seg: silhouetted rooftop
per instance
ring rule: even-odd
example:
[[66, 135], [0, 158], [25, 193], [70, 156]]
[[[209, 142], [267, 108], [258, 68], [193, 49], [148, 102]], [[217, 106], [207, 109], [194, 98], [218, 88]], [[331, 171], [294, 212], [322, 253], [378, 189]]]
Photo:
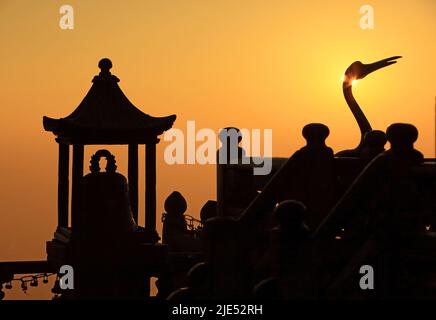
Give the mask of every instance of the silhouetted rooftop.
[[92, 79], [93, 85], [79, 106], [69, 116], [59, 119], [55, 119], [44, 116], [43, 119], [44, 130], [53, 132], [61, 141], [68, 143], [99, 144], [120, 144], [137, 143], [142, 144], [155, 140], [158, 135], [171, 128], [176, 118], [176, 114], [164, 117], [154, 117], [144, 113], [133, 105], [124, 94], [118, 84], [119, 79], [110, 73], [112, 65], [111, 61], [106, 58], [99, 61], [100, 74]]

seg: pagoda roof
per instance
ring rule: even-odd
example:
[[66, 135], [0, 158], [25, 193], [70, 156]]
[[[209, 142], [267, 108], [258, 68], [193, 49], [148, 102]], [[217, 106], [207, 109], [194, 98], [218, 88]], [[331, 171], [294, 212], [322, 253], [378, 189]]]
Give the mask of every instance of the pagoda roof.
[[92, 79], [93, 84], [89, 91], [77, 108], [69, 115], [63, 118], [57, 119], [44, 116], [43, 121], [44, 130], [55, 133], [59, 142], [71, 144], [127, 144], [134, 143], [141, 144], [158, 141], [156, 137], [171, 128], [177, 116], [153, 117], [143, 112], [133, 105], [124, 94], [118, 84], [119, 79], [110, 73], [112, 62], [106, 58], [99, 61], [100, 73]]

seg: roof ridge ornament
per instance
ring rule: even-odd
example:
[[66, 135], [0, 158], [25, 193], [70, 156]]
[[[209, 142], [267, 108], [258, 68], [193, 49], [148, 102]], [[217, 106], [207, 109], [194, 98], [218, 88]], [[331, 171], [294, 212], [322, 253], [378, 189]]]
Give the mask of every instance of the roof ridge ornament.
[[110, 59], [108, 58], [102, 58], [98, 64], [99, 69], [100, 67], [100, 72], [98, 76], [94, 76], [93, 80], [92, 81], [93, 83], [99, 81], [103, 80], [104, 81], [111, 81], [118, 82], [121, 80], [115, 76], [111, 74], [110, 70], [112, 67], [112, 63]]

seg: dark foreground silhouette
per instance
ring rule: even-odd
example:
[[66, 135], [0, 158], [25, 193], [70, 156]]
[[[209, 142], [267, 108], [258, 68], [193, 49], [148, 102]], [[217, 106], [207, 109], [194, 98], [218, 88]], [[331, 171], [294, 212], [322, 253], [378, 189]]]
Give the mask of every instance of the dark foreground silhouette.
[[[436, 246], [436, 160], [426, 159], [413, 147], [419, 133], [412, 124], [394, 123], [385, 132], [373, 129], [352, 95], [351, 84], [354, 79], [362, 79], [371, 72], [394, 63], [398, 56], [371, 64], [353, 63], [346, 71], [343, 86], [344, 96], [361, 130], [361, 140], [357, 148], [336, 153], [325, 142], [331, 130], [324, 124], [310, 123], [301, 130], [307, 144], [288, 158], [273, 158], [273, 173], [267, 176], [253, 176], [254, 161], [240, 161], [247, 155], [239, 145], [242, 138], [237, 128], [222, 132], [220, 139], [225, 143], [216, 156], [231, 155], [230, 148], [238, 150], [234, 164], [217, 164], [217, 201], [209, 200], [202, 207], [199, 221], [187, 214], [188, 203], [180, 192], [173, 191], [164, 202], [162, 243], [156, 229], [156, 147], [159, 135], [172, 126], [176, 116], [157, 118], [143, 113], [128, 100], [118, 85], [119, 79], [110, 73], [111, 61], [103, 58], [99, 64], [101, 71], [93, 80], [92, 87], [77, 109], [64, 119], [43, 118], [44, 128], [54, 134], [59, 147], [58, 188], [58, 226], [52, 240], [47, 242], [47, 261], [0, 262], [0, 283], [7, 289], [19, 280], [24, 291], [28, 282], [15, 275], [34, 274], [29, 286], [36, 286], [39, 278], [58, 274], [61, 266], [70, 264], [74, 269], [74, 290], [62, 290], [58, 278], [52, 291], [59, 299], [150, 299], [150, 277], [157, 277], [157, 299], [180, 301], [229, 298], [268, 299], [378, 299], [398, 297], [436, 298], [436, 260], [434, 253]], [[128, 144], [128, 177], [118, 174], [114, 155], [105, 149], [97, 151], [90, 160], [90, 173], [84, 176], [84, 146], [91, 144]], [[138, 145], [145, 145], [145, 226], [138, 226]], [[373, 286], [373, 290], [362, 290], [361, 266], [370, 266], [377, 275], [365, 285]], [[70, 159], [70, 146], [72, 146], [72, 187], [69, 193]], [[102, 156], [108, 161], [104, 172], [99, 163]], [[391, 148], [385, 150], [387, 140]]]

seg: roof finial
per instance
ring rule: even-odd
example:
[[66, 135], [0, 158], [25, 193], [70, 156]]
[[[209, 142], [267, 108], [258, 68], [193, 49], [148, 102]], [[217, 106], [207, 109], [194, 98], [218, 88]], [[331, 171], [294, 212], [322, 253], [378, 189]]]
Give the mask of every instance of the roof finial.
[[106, 58], [104, 58], [99, 61], [98, 66], [99, 67], [101, 71], [100, 74], [105, 75], [111, 74], [109, 70], [112, 68], [112, 63], [110, 59]]

